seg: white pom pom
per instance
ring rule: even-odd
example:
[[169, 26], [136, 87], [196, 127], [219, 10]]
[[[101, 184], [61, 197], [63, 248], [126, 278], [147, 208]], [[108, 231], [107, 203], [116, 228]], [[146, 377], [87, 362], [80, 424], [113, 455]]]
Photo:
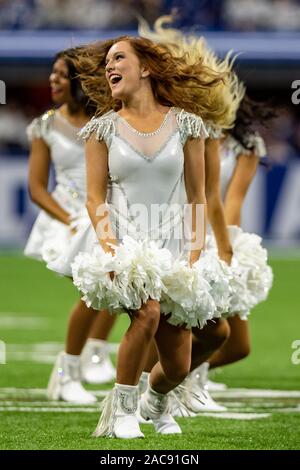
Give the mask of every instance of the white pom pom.
[[196, 269], [191, 269], [186, 260], [176, 260], [173, 264], [172, 271], [164, 277], [164, 281], [167, 291], [162, 297], [161, 308], [162, 313], [171, 315], [168, 321], [174, 325], [186, 325], [187, 328], [198, 327], [202, 328], [206, 324], [208, 320], [214, 318], [216, 307], [210, 292], [210, 287], [208, 283]]
[[202, 254], [200, 258], [193, 266], [199, 273], [209, 284], [211, 289], [210, 292], [216, 306], [215, 317], [220, 317], [229, 310], [231, 298], [232, 290], [230, 283], [232, 276], [230, 268], [226, 263], [219, 258], [215, 250], [208, 250]]
[[108, 308], [110, 307], [111, 299], [109, 293], [112, 286], [112, 282], [108, 273], [113, 270], [113, 256], [109, 253], [105, 253], [99, 245], [93, 249], [92, 254], [84, 253], [79, 253], [72, 264], [73, 284], [83, 293], [83, 299], [88, 306], [98, 310]]
[[[96, 309], [107, 309], [120, 312], [127, 310], [138, 310], [150, 298], [159, 301], [165, 288], [162, 278], [171, 267], [171, 253], [165, 249], [159, 249], [154, 242], [145, 241], [138, 241], [126, 236], [121, 244], [115, 247], [115, 256], [104, 252], [100, 246], [96, 247], [92, 254], [80, 253], [72, 264], [73, 282], [84, 295], [83, 299], [88, 305]], [[114, 280], [110, 279], [109, 272], [115, 272]]]
[[[244, 232], [239, 227], [231, 226], [229, 230], [230, 239], [234, 253], [232, 263], [232, 267], [234, 275], [234, 280], [237, 284], [235, 291], [237, 294], [240, 290], [240, 301], [236, 297], [236, 302], [232, 301], [231, 311], [233, 314], [233, 309], [237, 308], [236, 312], [241, 311], [241, 317], [246, 318], [252, 308], [260, 302], [266, 299], [271, 288], [273, 279], [272, 269], [267, 265], [267, 250], [262, 247], [262, 239], [257, 235]], [[244, 283], [244, 288], [241, 287]]]

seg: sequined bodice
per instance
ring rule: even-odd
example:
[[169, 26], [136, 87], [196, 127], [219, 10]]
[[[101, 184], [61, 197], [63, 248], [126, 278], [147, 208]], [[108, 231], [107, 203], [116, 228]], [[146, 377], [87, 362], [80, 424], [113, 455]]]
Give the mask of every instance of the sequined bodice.
[[184, 157], [183, 148], [188, 136], [206, 137], [206, 132], [201, 118], [172, 107], [165, 116], [160, 126], [153, 132], [148, 133], [140, 132], [134, 128], [116, 112], [112, 111], [101, 118], [92, 120], [83, 132], [83, 137], [88, 137], [91, 133], [96, 132], [96, 137], [105, 141], [108, 149], [108, 161], [110, 180], [107, 196], [113, 228], [119, 234], [118, 238], [122, 238], [125, 233], [134, 236], [137, 228], [142, 237], [150, 237], [163, 227], [174, 227], [182, 222], [182, 208], [186, 201], [186, 194], [184, 180]]

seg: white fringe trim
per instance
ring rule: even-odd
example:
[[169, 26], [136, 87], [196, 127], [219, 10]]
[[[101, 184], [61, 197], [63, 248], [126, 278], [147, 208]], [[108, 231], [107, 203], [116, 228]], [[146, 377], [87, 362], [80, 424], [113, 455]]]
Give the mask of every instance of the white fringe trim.
[[102, 410], [97, 426], [93, 434], [94, 437], [114, 437], [113, 431], [113, 427], [115, 420], [115, 413], [117, 406], [117, 390], [114, 388], [105, 398], [101, 403], [100, 409]]
[[107, 143], [110, 137], [115, 134], [115, 125], [113, 120], [111, 117], [114, 111], [109, 111], [109, 112], [100, 117], [94, 117], [79, 131], [78, 136], [84, 139], [84, 140], [88, 140], [94, 132], [98, 141], [103, 140]]
[[176, 119], [178, 127], [179, 127], [181, 135], [181, 141], [183, 145], [188, 137], [197, 138], [208, 138], [209, 136], [206, 129], [202, 119], [195, 114], [186, 112], [184, 109], [175, 108]]

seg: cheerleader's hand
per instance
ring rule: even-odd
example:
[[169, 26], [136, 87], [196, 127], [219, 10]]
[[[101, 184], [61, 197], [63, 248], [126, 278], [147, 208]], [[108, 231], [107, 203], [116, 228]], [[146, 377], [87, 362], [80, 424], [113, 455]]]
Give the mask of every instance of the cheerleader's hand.
[[[116, 253], [114, 248], [116, 245], [112, 243], [108, 242], [104, 242], [102, 246], [103, 250], [107, 253], [112, 253], [110, 254], [114, 257]], [[110, 272], [109, 273], [110, 279], [113, 281], [116, 275], [117, 274], [113, 271], [112, 271]]]
[[72, 234], [74, 234], [82, 228], [83, 228], [90, 223], [90, 221], [87, 215], [79, 213], [80, 214], [71, 214], [69, 218], [69, 224]]
[[199, 258], [201, 254], [201, 250], [194, 250], [190, 252], [189, 263], [190, 267], [197, 261], [198, 261]]

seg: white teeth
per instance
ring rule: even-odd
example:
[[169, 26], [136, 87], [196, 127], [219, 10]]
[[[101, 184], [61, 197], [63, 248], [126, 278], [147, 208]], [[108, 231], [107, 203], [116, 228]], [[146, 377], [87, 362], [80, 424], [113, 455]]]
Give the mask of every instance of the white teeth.
[[114, 74], [109, 77], [110, 81], [112, 84], [116, 83], [116, 79], [121, 79], [122, 77], [118, 74]]

